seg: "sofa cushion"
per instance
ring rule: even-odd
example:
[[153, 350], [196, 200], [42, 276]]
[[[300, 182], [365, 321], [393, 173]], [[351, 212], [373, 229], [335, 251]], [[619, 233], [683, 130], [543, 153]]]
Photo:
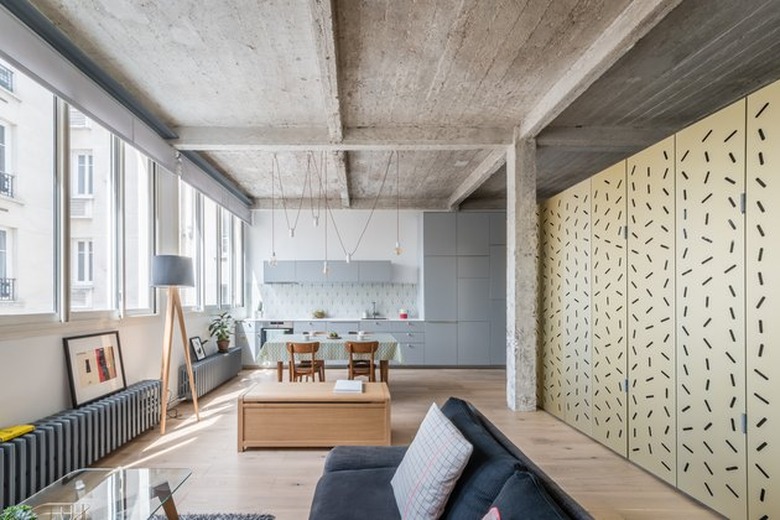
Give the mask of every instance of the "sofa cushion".
[[406, 453], [407, 446], [339, 446], [334, 448], [329, 452], [325, 461], [324, 473], [349, 469], [357, 469], [380, 468], [388, 467], [397, 468]]
[[480, 518], [485, 514], [509, 477], [518, 469], [523, 469], [518, 460], [499, 443], [485, 427], [480, 418], [472, 413], [468, 403], [456, 398], [450, 398], [442, 407], [442, 411], [473, 445], [473, 452], [468, 463], [451, 494], [444, 513], [445, 517], [458, 520]]
[[398, 510], [390, 483], [396, 467], [356, 470], [343, 470], [326, 473], [320, 478], [317, 484], [309, 518], [311, 520], [363, 520], [370, 518], [393, 520], [401, 518]]
[[391, 481], [392, 488], [401, 517], [405, 519], [437, 519], [441, 514], [452, 489], [471, 455], [472, 447], [457, 428], [441, 413], [434, 402], [425, 417]]
[[543, 485], [536, 476], [531, 473], [523, 471], [517, 471], [509, 478], [496, 498], [487, 514], [482, 520], [522, 520], [531, 518], [535, 520], [568, 520], [570, 517], [564, 513], [545, 490]]

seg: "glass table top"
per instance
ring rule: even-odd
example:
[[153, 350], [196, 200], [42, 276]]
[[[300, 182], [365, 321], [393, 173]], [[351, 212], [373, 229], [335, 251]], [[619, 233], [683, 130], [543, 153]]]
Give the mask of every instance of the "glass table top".
[[100, 520], [104, 519], [117, 520], [139, 520], [148, 519], [157, 512], [164, 503], [170, 499], [191, 474], [190, 469], [176, 468], [91, 468], [72, 472], [23, 501], [22, 504], [31, 506], [41, 520]]

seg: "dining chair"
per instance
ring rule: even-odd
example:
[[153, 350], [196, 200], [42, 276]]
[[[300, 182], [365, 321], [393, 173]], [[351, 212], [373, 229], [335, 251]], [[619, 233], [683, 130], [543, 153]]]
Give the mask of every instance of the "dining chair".
[[312, 381], [315, 381], [315, 375], [318, 375], [320, 382], [325, 381], [325, 364], [323, 360], [319, 359], [315, 359], [315, 355], [318, 351], [320, 346], [320, 342], [307, 342], [303, 343], [289, 342], [286, 345], [289, 356], [289, 373], [291, 382], [301, 382], [305, 379], [307, 382], [310, 376]]
[[354, 379], [358, 376], [367, 376], [370, 382], [376, 382], [375, 368], [376, 366], [375, 357], [379, 345], [378, 341], [361, 342], [357, 341], [347, 341], [346, 346], [349, 355], [348, 370], [348, 379]]

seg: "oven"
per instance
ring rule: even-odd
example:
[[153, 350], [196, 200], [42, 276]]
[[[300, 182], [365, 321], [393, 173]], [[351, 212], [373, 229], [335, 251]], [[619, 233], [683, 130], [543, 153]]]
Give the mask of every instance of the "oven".
[[268, 321], [263, 323], [261, 330], [261, 346], [265, 344], [270, 339], [278, 335], [291, 334], [293, 333], [293, 321]]

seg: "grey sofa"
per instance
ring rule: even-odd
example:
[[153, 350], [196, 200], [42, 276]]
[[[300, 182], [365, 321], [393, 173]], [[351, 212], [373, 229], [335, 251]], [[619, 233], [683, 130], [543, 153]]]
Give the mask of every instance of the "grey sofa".
[[[468, 402], [451, 397], [440, 409], [475, 447], [470, 458], [449, 498], [442, 518], [462, 520], [480, 520], [494, 505], [499, 509], [501, 520], [511, 520], [516, 518], [551, 519], [592, 519], [591, 515], [567, 494]], [[378, 447], [343, 446], [334, 448], [327, 457], [323, 474], [317, 484], [310, 513], [310, 520], [400, 519], [390, 482], [406, 451], [406, 446]]]

